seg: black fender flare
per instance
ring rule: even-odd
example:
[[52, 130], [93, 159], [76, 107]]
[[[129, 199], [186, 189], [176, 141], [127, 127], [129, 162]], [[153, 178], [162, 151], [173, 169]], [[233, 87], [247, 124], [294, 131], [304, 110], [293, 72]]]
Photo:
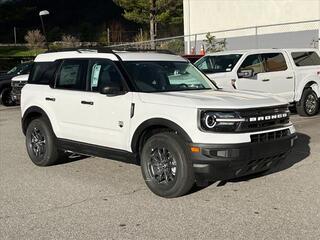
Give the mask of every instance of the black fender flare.
[[138, 151], [139, 141], [142, 134], [146, 129], [158, 126], [167, 128], [171, 129], [176, 132], [181, 136], [182, 136], [185, 141], [192, 144], [192, 140], [185, 130], [177, 124], [167, 119], [161, 118], [153, 118], [145, 121], [141, 123], [137, 129], [135, 131], [132, 138], [131, 144], [131, 148], [132, 152], [136, 153]]
[[22, 131], [24, 135], [25, 135], [28, 124], [30, 123], [32, 119], [39, 117], [41, 117], [45, 119], [49, 125], [49, 126], [52, 130], [52, 126], [49, 118], [46, 112], [41, 108], [37, 106], [31, 106], [25, 111], [21, 120]]

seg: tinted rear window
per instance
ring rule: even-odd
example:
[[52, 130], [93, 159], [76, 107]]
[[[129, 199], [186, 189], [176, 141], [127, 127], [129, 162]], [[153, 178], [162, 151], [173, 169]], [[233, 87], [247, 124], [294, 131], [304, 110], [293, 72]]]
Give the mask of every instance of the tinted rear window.
[[284, 57], [282, 53], [267, 53], [265, 54], [261, 54], [262, 59], [267, 72], [283, 71], [287, 69], [287, 65]]
[[292, 52], [291, 54], [293, 59], [296, 66], [309, 66], [320, 65], [320, 59], [319, 55], [315, 52], [311, 52], [313, 51], [309, 52]]
[[28, 83], [35, 84], [49, 84], [49, 82], [53, 79], [57, 64], [57, 62], [35, 62], [29, 77]]
[[68, 60], [64, 60], [61, 66], [57, 75], [56, 84], [56, 88], [74, 90], [86, 90], [86, 72], [88, 60], [70, 59], [66, 59]]

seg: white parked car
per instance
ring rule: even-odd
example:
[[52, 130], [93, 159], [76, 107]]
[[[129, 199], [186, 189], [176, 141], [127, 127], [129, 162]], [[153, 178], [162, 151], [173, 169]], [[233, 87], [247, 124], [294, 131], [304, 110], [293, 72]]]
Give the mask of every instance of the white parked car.
[[285, 98], [290, 104], [296, 106], [298, 113], [303, 116], [312, 116], [318, 113], [319, 109], [320, 87], [320, 62], [319, 51], [312, 49], [258, 49], [254, 50], [242, 50], [228, 51], [209, 54], [198, 60], [195, 64], [200, 70], [207, 74], [208, 77], [216, 82], [218, 86], [227, 89], [231, 89], [248, 90], [258, 92], [269, 92]]
[[103, 48], [103, 50], [82, 50], [41, 54], [37, 56], [27, 84], [22, 90], [21, 106], [23, 131], [26, 136], [26, 145], [29, 156], [36, 165], [45, 166], [55, 164], [66, 152], [72, 152], [115, 159], [123, 159], [141, 163], [142, 174], [148, 187], [156, 194], [165, 197], [176, 197], [187, 193], [196, 181], [226, 179], [268, 170], [281, 162], [293, 146], [296, 137], [295, 130], [289, 119], [288, 105], [282, 98], [267, 96], [256, 93], [224, 91], [219, 89], [202, 73], [184, 58], [175, 55], [155, 53], [123, 52], [114, 52]]

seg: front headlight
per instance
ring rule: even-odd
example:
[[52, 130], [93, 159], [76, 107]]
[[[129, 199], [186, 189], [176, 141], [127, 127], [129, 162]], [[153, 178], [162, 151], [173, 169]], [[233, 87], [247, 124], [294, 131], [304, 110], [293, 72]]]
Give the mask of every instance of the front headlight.
[[200, 123], [201, 129], [206, 130], [204, 131], [225, 132], [234, 132], [239, 127], [240, 123], [246, 121], [245, 119], [240, 117], [236, 112], [223, 112], [207, 110], [203, 110], [200, 114]]

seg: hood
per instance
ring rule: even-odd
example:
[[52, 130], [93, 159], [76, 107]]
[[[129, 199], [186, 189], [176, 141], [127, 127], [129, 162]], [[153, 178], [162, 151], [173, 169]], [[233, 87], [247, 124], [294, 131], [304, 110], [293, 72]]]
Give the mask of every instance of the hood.
[[242, 109], [275, 106], [287, 104], [285, 100], [267, 93], [255, 93], [247, 91], [240, 91], [236, 90], [232, 91], [222, 90], [192, 90], [190, 91], [171, 92], [149, 93], [139, 93], [140, 97], [143, 102], [163, 105], [167, 105], [183, 107], [194, 108], [201, 108], [224, 109]]
[[22, 74], [24, 75], [19, 75], [15, 77], [12, 78], [12, 81], [28, 81], [29, 74]]

